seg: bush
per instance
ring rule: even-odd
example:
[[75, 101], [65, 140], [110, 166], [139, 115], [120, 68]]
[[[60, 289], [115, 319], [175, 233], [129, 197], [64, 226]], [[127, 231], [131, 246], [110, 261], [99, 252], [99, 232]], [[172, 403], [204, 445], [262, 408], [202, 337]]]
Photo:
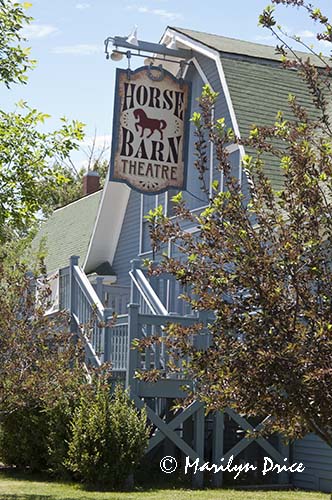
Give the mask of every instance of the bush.
[[0, 458], [6, 465], [15, 466], [19, 468], [29, 468], [33, 471], [39, 471], [47, 469], [47, 440], [48, 418], [44, 411], [40, 408], [32, 407], [34, 408], [25, 407], [24, 409], [20, 409], [4, 416], [1, 424], [0, 433]]
[[121, 487], [129, 475], [134, 471], [143, 455], [145, 449], [148, 443], [148, 430], [145, 411], [138, 412], [127, 394], [120, 385], [116, 387], [114, 394], [110, 394], [109, 386], [99, 382], [95, 393], [85, 394], [81, 399], [80, 404], [74, 413], [72, 424], [72, 438], [69, 444], [68, 458], [66, 462], [68, 469], [75, 473], [76, 477], [84, 482], [100, 486], [115, 487]]
[[68, 472], [64, 465], [68, 450], [68, 443], [71, 431], [71, 420], [74, 410], [71, 402], [64, 398], [50, 408], [35, 406], [22, 408], [4, 416], [0, 426], [0, 460], [7, 465], [19, 467], [20, 469], [27, 468], [35, 472], [47, 471], [59, 476], [66, 476]]
[[65, 465], [68, 453], [68, 444], [71, 438], [71, 422], [74, 414], [75, 402], [66, 398], [63, 398], [52, 408], [47, 411], [48, 418], [47, 445], [47, 471], [58, 477], [66, 477], [68, 474], [68, 470]]

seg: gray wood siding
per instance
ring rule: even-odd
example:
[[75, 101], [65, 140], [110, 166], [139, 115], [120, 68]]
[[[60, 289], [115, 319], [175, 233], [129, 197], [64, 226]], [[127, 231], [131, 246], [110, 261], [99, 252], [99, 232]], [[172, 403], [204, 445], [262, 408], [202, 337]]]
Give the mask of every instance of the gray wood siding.
[[130, 269], [130, 261], [138, 256], [139, 248], [140, 222], [140, 194], [135, 191], [131, 191], [123, 224], [112, 266], [117, 276], [117, 284], [123, 286], [130, 286], [130, 279], [128, 274]]
[[239, 150], [237, 150], [235, 151], [229, 155], [229, 160], [231, 167], [231, 171], [230, 173], [232, 177], [236, 177], [237, 178], [239, 177], [240, 163], [240, 154]]
[[309, 434], [304, 439], [296, 441], [293, 446], [293, 457], [292, 462], [302, 462], [305, 467], [305, 471], [301, 473], [295, 473], [292, 478], [294, 486], [307, 489], [316, 490], [320, 490], [326, 492], [332, 492], [332, 449], [319, 438], [313, 434]]
[[[206, 198], [201, 190], [197, 171], [194, 165], [195, 159], [195, 144], [196, 140], [195, 133], [195, 126], [191, 123], [189, 124], [190, 130], [189, 135], [188, 154], [187, 177], [187, 193], [185, 193], [185, 199], [187, 200], [188, 206], [191, 209], [206, 205]], [[195, 111], [199, 111], [199, 107], [197, 99], [201, 94], [204, 83], [193, 64], [191, 64], [187, 73], [186, 78], [192, 82], [191, 116]]]
[[149, 230], [149, 225], [148, 221], [144, 218], [148, 213], [151, 209], [155, 209], [156, 206], [160, 204], [159, 201], [160, 196], [155, 196], [143, 195], [143, 199], [142, 228], [142, 239], [141, 252], [143, 253], [151, 251], [151, 244]]
[[221, 84], [219, 75], [218, 70], [214, 61], [200, 54], [195, 53], [195, 57], [207, 78], [210, 84], [214, 91], [219, 93], [218, 100], [215, 107], [215, 115], [216, 119], [221, 118], [225, 118], [226, 123], [227, 127], [232, 127], [231, 119], [226, 100], [224, 92]]

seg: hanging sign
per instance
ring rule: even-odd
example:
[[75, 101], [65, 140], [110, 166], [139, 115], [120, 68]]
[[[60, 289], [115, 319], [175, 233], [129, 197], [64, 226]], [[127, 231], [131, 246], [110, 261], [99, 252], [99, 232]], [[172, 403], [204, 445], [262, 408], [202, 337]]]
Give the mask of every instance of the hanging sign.
[[176, 79], [172, 74], [160, 67], [152, 67], [144, 66], [132, 72], [127, 70], [117, 69], [114, 112], [110, 180], [120, 182], [124, 182], [134, 189], [146, 194], [155, 194], [165, 191], [170, 188], [185, 189], [186, 181], [186, 161], [190, 114], [190, 83], [183, 80]]

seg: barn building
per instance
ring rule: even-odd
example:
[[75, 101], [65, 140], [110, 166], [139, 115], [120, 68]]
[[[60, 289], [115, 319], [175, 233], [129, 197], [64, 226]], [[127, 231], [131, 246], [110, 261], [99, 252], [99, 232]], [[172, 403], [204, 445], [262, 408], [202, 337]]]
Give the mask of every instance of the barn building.
[[[199, 316], [177, 297], [181, 291], [178, 283], [166, 276], [154, 281], [148, 278], [141, 266], [142, 258], [151, 257], [148, 223], [144, 217], [151, 208], [162, 205], [166, 214], [170, 214], [173, 189], [153, 195], [141, 193], [124, 183], [110, 181], [100, 190], [96, 173], [90, 172], [86, 175], [83, 198], [55, 211], [42, 227], [36, 241], [45, 240], [47, 249], [46, 263], [48, 272], [56, 277], [53, 282], [54, 310], [66, 308], [71, 312], [73, 330], [77, 331], [86, 339], [88, 361], [97, 365], [107, 360], [112, 361], [114, 378], [124, 380], [131, 389], [131, 395], [138, 407], [147, 404], [149, 418], [155, 428], [148, 451], [156, 458], [164, 441], [168, 450], [177, 449], [175, 453], [216, 463], [222, 457], [234, 456], [235, 460], [258, 462], [265, 455], [280, 463], [286, 456], [292, 462], [301, 462], [306, 466], [303, 473], [275, 475], [269, 482], [291, 484], [297, 487], [325, 491], [332, 490], [332, 450], [313, 434], [285, 448], [280, 438], [262, 439], [246, 439], [243, 432], [252, 426], [243, 415], [237, 415], [231, 410], [206, 416], [202, 405], [197, 401], [175, 416], [170, 413], [170, 404], [176, 397], [183, 397], [183, 380], [167, 373], [166, 361], [167, 353], [155, 346], [142, 356], [128, 348], [132, 339], [161, 333], [164, 324], [170, 321], [191, 325]], [[215, 117], [224, 117], [228, 127], [232, 127], [237, 136], [245, 137], [253, 124], [273, 125], [277, 111], [284, 110], [287, 119], [287, 96], [293, 92], [308, 109], [313, 105], [306, 87], [295, 71], [283, 69], [273, 47], [180, 28], [168, 27], [161, 39], [159, 47], [175, 46], [179, 57], [162, 64], [172, 74], [179, 72], [179, 62], [185, 53], [185, 63], [182, 67], [184, 79], [191, 82], [191, 113], [197, 109], [197, 99], [204, 84], [208, 83], [219, 95], [215, 108]], [[207, 202], [202, 195], [194, 166], [194, 126], [188, 123], [188, 152], [186, 168], [186, 190], [184, 194], [192, 211], [200, 212]], [[247, 152], [242, 145], [229, 145], [230, 159], [234, 175], [238, 177], [245, 193], [247, 180], [240, 161]], [[164, 368], [166, 378], [154, 384], [135, 380], [134, 375], [137, 368]], [[117, 313], [116, 325], [111, 328], [96, 325], [86, 331], [79, 326], [88, 322], [93, 310], [101, 322]], [[267, 162], [266, 171], [276, 189], [282, 185], [282, 179], [278, 164], [274, 160]], [[213, 169], [213, 154], [209, 154], [211, 183], [217, 176]], [[213, 477], [214, 484], [221, 485], [224, 479], [220, 473]], [[203, 474], [196, 474], [194, 478], [196, 485], [202, 485]], [[261, 479], [253, 476], [249, 481], [258, 483]], [[124, 50], [129, 50], [122, 39]], [[169, 253], [175, 250], [169, 245]]]

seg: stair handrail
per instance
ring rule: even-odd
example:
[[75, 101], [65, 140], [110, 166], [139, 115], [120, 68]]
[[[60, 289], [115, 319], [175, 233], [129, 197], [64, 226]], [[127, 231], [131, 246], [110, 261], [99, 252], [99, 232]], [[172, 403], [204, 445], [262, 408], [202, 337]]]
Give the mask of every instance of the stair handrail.
[[[115, 324], [109, 325], [109, 321], [113, 318], [113, 309], [108, 307], [104, 306], [92, 284], [86, 275], [83, 269], [79, 268], [78, 257], [73, 255], [70, 259], [69, 274], [69, 310], [71, 314], [71, 331], [79, 335], [83, 340], [88, 357], [96, 367], [100, 367], [105, 360], [105, 352], [109, 353], [111, 339], [110, 338], [111, 334], [109, 329], [112, 331], [119, 325]], [[122, 319], [129, 316], [123, 314]]]
[[86, 275], [81, 269], [78, 265], [74, 265], [73, 270], [74, 276], [81, 289], [89, 303], [95, 310], [99, 320], [104, 322], [104, 317], [105, 309], [97, 294]]
[[[139, 261], [135, 259], [136, 260], [131, 261], [132, 268], [129, 273], [132, 281], [132, 285], [135, 285], [145, 302], [148, 306], [153, 314], [166, 316], [169, 314], [167, 310], [152, 287], [150, 283], [146, 277], [144, 273], [139, 267]], [[131, 301], [134, 302], [134, 294], [132, 293]]]
[[100, 367], [102, 363], [82, 325], [82, 319], [84, 322], [84, 319], [78, 316], [77, 303], [77, 296], [75, 290], [79, 288], [88, 303], [96, 316], [97, 319], [103, 323], [105, 321], [106, 311], [96, 292], [84, 272], [79, 266], [78, 262], [79, 257], [75, 256], [71, 256], [69, 269], [70, 283], [70, 299], [71, 327], [71, 331], [78, 333], [80, 337], [84, 340], [85, 346], [90, 358], [96, 367]]

